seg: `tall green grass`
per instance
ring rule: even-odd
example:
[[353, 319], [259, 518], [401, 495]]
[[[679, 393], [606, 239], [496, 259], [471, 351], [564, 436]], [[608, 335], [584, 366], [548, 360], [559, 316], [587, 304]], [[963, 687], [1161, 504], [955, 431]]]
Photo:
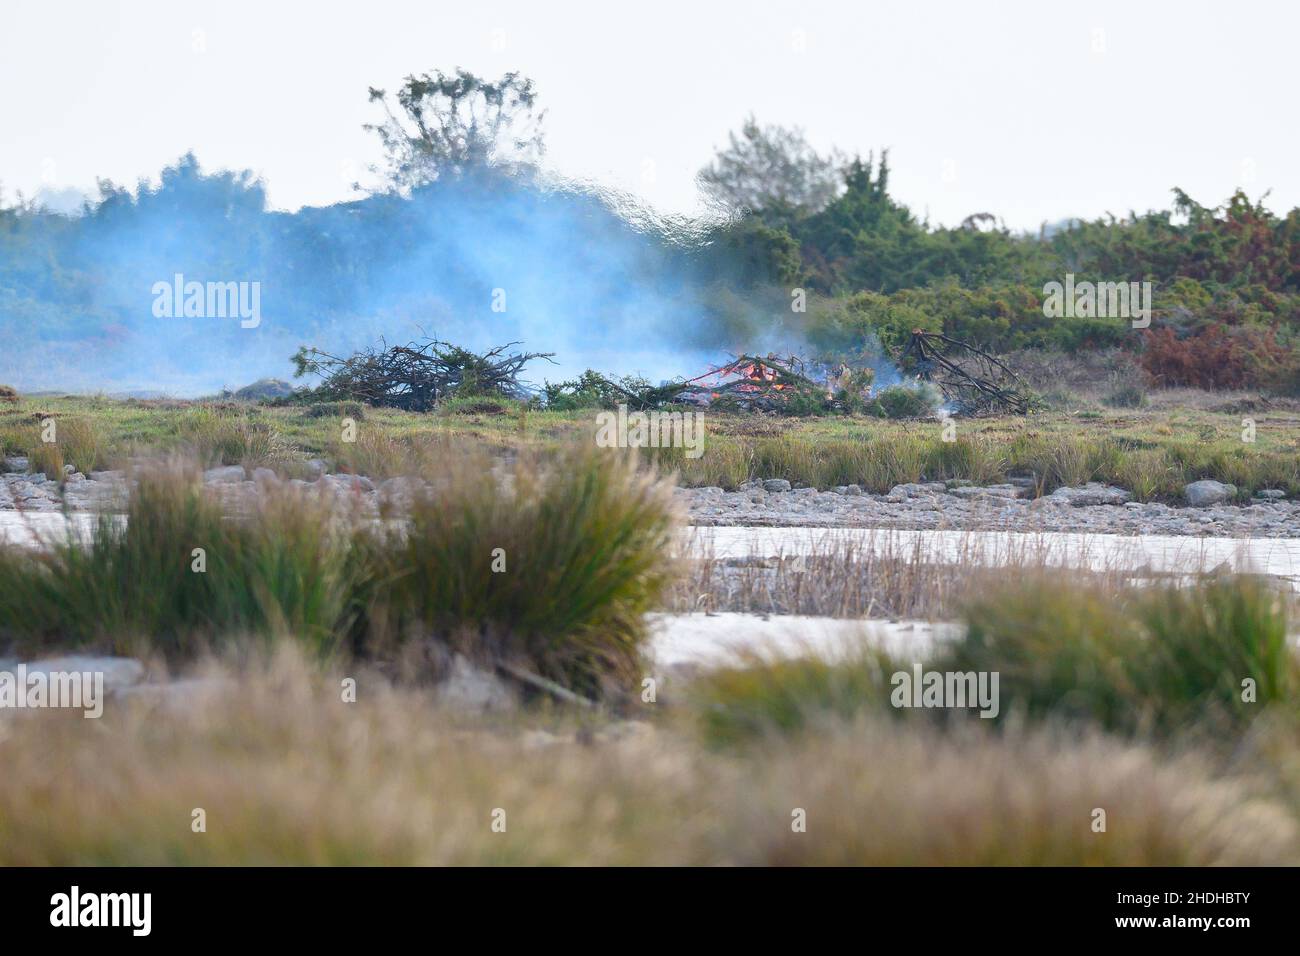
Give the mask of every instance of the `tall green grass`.
[[759, 653], [744, 654], [736, 664], [712, 670], [694, 681], [688, 690], [689, 705], [697, 716], [700, 731], [709, 745], [729, 747], [756, 740], [823, 728], [830, 722], [850, 720], [873, 710], [878, 713], [887, 707], [890, 692], [889, 677], [898, 668], [886, 654], [875, 649], [865, 649], [842, 660], [830, 661], [812, 655], [789, 658], [772, 657]]
[[885, 431], [859, 439], [793, 433], [781, 435], [708, 435], [700, 458], [688, 458], [680, 448], [648, 449], [644, 452], [664, 470], [678, 472], [682, 485], [734, 488], [748, 479], [777, 477], [821, 489], [854, 483], [873, 493], [884, 493], [897, 484], [925, 480], [968, 479], [979, 484], [994, 483], [1015, 475], [1033, 474], [1041, 492], [1098, 481], [1125, 487], [1139, 500], [1181, 501], [1184, 484], [1207, 478], [1235, 484], [1244, 496], [1261, 488], [1281, 488], [1300, 495], [1300, 454], [1283, 451], [1258, 452], [1239, 442], [1235, 444], [1170, 441], [1160, 446], [1119, 436], [1084, 436], [1026, 433], [1008, 439], [1007, 435], [961, 435], [953, 442], [944, 441], [936, 428], [920, 432]]
[[177, 436], [180, 446], [205, 466], [242, 464], [248, 467], [274, 466], [294, 457], [297, 451], [270, 421], [264, 420], [257, 410], [217, 405], [198, 405], [183, 411], [177, 422]]
[[543, 465], [525, 460], [496, 473], [488, 456], [471, 456], [443, 468], [398, 524], [377, 523], [331, 497], [327, 489], [267, 488], [252, 515], [223, 519], [219, 501], [206, 494], [194, 471], [178, 467], [140, 474], [124, 520], [103, 515], [84, 542], [70, 534], [41, 550], [0, 547], [0, 646], [12, 642], [22, 649], [92, 647], [185, 660], [215, 646], [251, 638], [266, 642], [289, 638], [324, 654], [346, 650], [370, 657], [395, 651], [394, 643], [433, 640], [489, 662], [506, 662], [593, 696], [635, 686], [646, 629], [643, 613], [659, 603], [675, 567], [668, 550], [676, 520], [669, 488], [627, 456], [610, 457], [588, 450]]
[[518, 663], [586, 694], [601, 695], [601, 680], [613, 679], [626, 689], [640, 674], [641, 652], [646, 636], [644, 613], [657, 605], [674, 572], [669, 553], [676, 518], [669, 487], [638, 467], [634, 456], [582, 449], [545, 464], [526, 458], [496, 476], [489, 456], [455, 458], [411, 504], [406, 526], [376, 551], [382, 558], [377, 602], [467, 652]]
[[1004, 712], [1017, 710], [1030, 716], [1081, 719], [1114, 731], [1167, 733], [1196, 726], [1244, 726], [1268, 708], [1295, 714], [1300, 703], [1300, 669], [1294, 649], [1288, 646], [1287, 607], [1282, 595], [1257, 578], [1243, 576], [1214, 578], [1185, 588], [1157, 587], [1117, 591], [1063, 583], [1059, 577], [1043, 577], [989, 591], [966, 608], [966, 633], [931, 665], [938, 670], [999, 671]]
[[[1287, 605], [1282, 595], [1250, 576], [1213, 578], [1187, 587], [1160, 586], [1123, 588], [1069, 581], [1058, 572], [1000, 586], [986, 584], [963, 611], [964, 629], [959, 639], [943, 644], [925, 664], [926, 671], [999, 673], [1001, 724], [1012, 715], [1034, 721], [1088, 726], [1129, 735], [1223, 735], [1231, 739], [1263, 713], [1288, 723], [1300, 716], [1300, 658], [1288, 643]], [[702, 676], [690, 690], [690, 708], [710, 743], [730, 745], [820, 726], [828, 719], [875, 712], [910, 715], [890, 707], [890, 674], [912, 667], [868, 646], [835, 660], [750, 657], [742, 666], [722, 668]], [[918, 711], [913, 719], [946, 718], [965, 712]]]
[[84, 473], [106, 467], [108, 463], [107, 451], [97, 428], [85, 418], [60, 416], [53, 419], [53, 441], [44, 441], [44, 425], [29, 423], [14, 430], [7, 436], [0, 438], [0, 446], [8, 446], [27, 455], [29, 471], [33, 473], [44, 473], [49, 480], [63, 481], [64, 465], [72, 465], [75, 470]]
[[91, 422], [84, 418], [57, 419], [56, 426], [57, 443], [65, 464], [71, 464], [77, 472], [86, 473], [107, 467], [108, 463], [107, 452], [99, 431]]
[[343, 627], [352, 585], [347, 545], [331, 527], [331, 512], [319, 499], [283, 488], [270, 495], [250, 518], [238, 521], [223, 519], [219, 504], [205, 496], [194, 475], [178, 468], [141, 474], [124, 521], [112, 515], [100, 516], [85, 542], [72, 533], [42, 550], [0, 548], [0, 634], [25, 648], [95, 646], [122, 652], [186, 658], [236, 637], [288, 635], [323, 650], [331, 649]]
[[65, 459], [62, 450], [57, 443], [37, 443], [32, 446], [28, 458], [28, 469], [33, 474], [43, 474], [48, 479], [54, 481], [62, 481], [64, 473]]

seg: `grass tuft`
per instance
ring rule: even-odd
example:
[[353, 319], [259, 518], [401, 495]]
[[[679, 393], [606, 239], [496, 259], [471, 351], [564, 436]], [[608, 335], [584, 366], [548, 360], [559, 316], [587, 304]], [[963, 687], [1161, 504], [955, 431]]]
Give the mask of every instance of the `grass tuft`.
[[897, 668], [885, 653], [867, 647], [844, 659], [832, 661], [816, 656], [782, 657], [760, 653], [744, 654], [735, 665], [717, 668], [699, 677], [688, 687], [689, 706], [696, 716], [705, 741], [713, 747], [730, 747], [775, 736], [825, 729], [827, 722], [855, 718], [867, 711], [888, 709], [889, 677]]
[[1017, 709], [1031, 716], [1079, 719], [1128, 734], [1148, 729], [1165, 734], [1195, 725], [1243, 727], [1266, 709], [1279, 708], [1294, 713], [1300, 694], [1300, 664], [1287, 642], [1287, 606], [1281, 595], [1257, 578], [1218, 577], [1185, 588], [1149, 587], [1118, 592], [1084, 585], [1066, 586], [1057, 576], [994, 589], [974, 601], [965, 611], [966, 633], [932, 665], [939, 670], [999, 671], [1004, 710]]
[[194, 470], [180, 466], [140, 473], [124, 519], [101, 515], [84, 542], [72, 533], [41, 551], [0, 547], [0, 646], [10, 641], [26, 651], [73, 645], [184, 661], [234, 641], [291, 639], [325, 655], [344, 648], [370, 658], [391, 652], [397, 640], [436, 640], [482, 660], [515, 664], [592, 697], [635, 687], [645, 635], [644, 612], [659, 604], [675, 568], [668, 552], [677, 518], [669, 488], [627, 456], [612, 458], [589, 450], [543, 466], [524, 460], [499, 473], [485, 456], [447, 465], [425, 493], [416, 495], [401, 525], [377, 525], [319, 488], [269, 487], [253, 512], [237, 520], [223, 518], [219, 500], [206, 493]]
[[605, 679], [631, 690], [641, 673], [641, 650], [646, 637], [645, 612], [656, 607], [674, 572], [668, 554], [676, 519], [669, 486], [636, 466], [636, 457], [578, 450], [545, 465], [524, 457], [502, 473], [494, 474], [490, 458], [467, 456], [444, 466], [425, 494], [415, 497], [406, 527], [395, 540], [379, 548], [387, 565], [379, 577], [390, 582], [378, 599], [464, 651], [495, 660], [511, 660], [587, 695], [603, 696]]
[[270, 493], [253, 516], [240, 521], [224, 520], [217, 501], [207, 497], [192, 471], [176, 468], [140, 474], [124, 520], [111, 515], [100, 516], [85, 542], [72, 533], [43, 550], [0, 548], [0, 634], [27, 650], [89, 646], [124, 653], [187, 659], [235, 637], [288, 635], [323, 650], [329, 650], [346, 623], [350, 586], [346, 546], [331, 529], [330, 511], [324, 502], [286, 488]]

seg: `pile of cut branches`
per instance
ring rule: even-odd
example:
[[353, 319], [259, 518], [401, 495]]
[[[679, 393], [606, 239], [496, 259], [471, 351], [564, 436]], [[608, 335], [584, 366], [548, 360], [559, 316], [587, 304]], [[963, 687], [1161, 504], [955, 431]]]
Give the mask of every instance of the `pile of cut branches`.
[[1034, 396], [1013, 371], [997, 358], [974, 346], [943, 334], [917, 329], [912, 334], [900, 357], [900, 365], [938, 388], [955, 413], [973, 416], [1004, 413], [1025, 414], [1034, 408]]
[[653, 386], [643, 379], [628, 377], [615, 380], [589, 370], [578, 380], [547, 387], [545, 391], [548, 406], [558, 408], [594, 406], [607, 407], [622, 403], [635, 410], [652, 410], [678, 405], [713, 406], [748, 411], [804, 415], [844, 410], [843, 392], [854, 387], [864, 394], [870, 387], [871, 371], [839, 367], [840, 378], [819, 383], [812, 374], [827, 375], [820, 363], [815, 373], [797, 356], [781, 357], [770, 354], [764, 357], [743, 354], [692, 379], [678, 379]]
[[707, 406], [717, 402], [740, 409], [790, 413], [797, 405], [800, 415], [829, 406], [828, 387], [813, 380], [805, 371], [801, 359], [741, 355], [734, 360], [689, 380], [678, 379], [654, 386], [642, 378], [626, 377], [615, 380], [588, 369], [579, 380], [545, 386], [547, 405], [556, 408], [592, 406], [608, 407], [624, 403], [632, 410], [652, 410], [677, 405]]
[[764, 357], [742, 354], [734, 360], [688, 382], [682, 398], [704, 404], [722, 402], [742, 409], [801, 414], [819, 413], [830, 409], [831, 397], [827, 385], [817, 382], [810, 376], [803, 360], [795, 356], [783, 357], [770, 354]]
[[534, 390], [518, 376], [532, 359], [551, 359], [554, 353], [506, 353], [516, 342], [511, 342], [480, 354], [433, 338], [423, 344], [414, 342], [399, 346], [366, 349], [346, 358], [304, 346], [293, 356], [296, 378], [311, 374], [321, 376], [322, 384], [312, 392], [313, 399], [362, 401], [374, 406], [420, 411], [431, 410], [438, 401], [453, 396], [487, 396], [526, 399]]
[[678, 395], [688, 387], [683, 381], [670, 381], [656, 387], [642, 376], [608, 377], [588, 368], [579, 378], [553, 384], [546, 381], [537, 400], [539, 405], [556, 410], [570, 410], [586, 408], [599, 408], [612, 409], [623, 403], [633, 410], [652, 410], [674, 404]]

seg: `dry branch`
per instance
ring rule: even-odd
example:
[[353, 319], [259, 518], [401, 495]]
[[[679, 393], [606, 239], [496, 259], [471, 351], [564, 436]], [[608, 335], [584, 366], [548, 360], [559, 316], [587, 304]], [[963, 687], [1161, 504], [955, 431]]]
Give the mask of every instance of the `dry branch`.
[[551, 360], [554, 353], [505, 353], [519, 342], [510, 342], [480, 354], [433, 338], [424, 344], [412, 342], [402, 346], [370, 348], [344, 358], [313, 348], [302, 347], [294, 357], [297, 367], [295, 377], [313, 373], [323, 379], [315, 397], [359, 400], [372, 405], [416, 411], [429, 411], [438, 401], [453, 395], [487, 395], [522, 399], [532, 394], [532, 388], [518, 377], [527, 364], [537, 358]]

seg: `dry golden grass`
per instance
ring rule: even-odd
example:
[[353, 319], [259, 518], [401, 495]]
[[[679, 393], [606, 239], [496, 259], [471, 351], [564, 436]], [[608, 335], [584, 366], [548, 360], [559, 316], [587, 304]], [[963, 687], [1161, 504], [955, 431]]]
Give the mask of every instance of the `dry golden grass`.
[[29, 468], [33, 474], [37, 473], [44, 474], [49, 480], [62, 481], [64, 473], [65, 461], [62, 450], [57, 443], [40, 443], [32, 446], [29, 456]]
[[[734, 808], [742, 817], [735, 831], [742, 844], [731, 849], [732, 861], [744, 864], [811, 865], [1192, 865], [1292, 863], [1297, 860], [1296, 824], [1283, 807], [1256, 795], [1241, 781], [1216, 780], [1206, 762], [1194, 756], [1163, 757], [1143, 746], [1125, 745], [1104, 737], [1014, 730], [997, 737], [976, 729], [967, 734], [865, 719], [802, 737], [803, 743], [777, 745], [755, 759], [763, 771], [748, 780], [749, 792]], [[787, 821], [774, 820], [779, 807], [800, 806], [807, 810], [808, 834], [793, 833]], [[1106, 812], [1106, 833], [1091, 829], [1096, 808]]]
[[808, 552], [718, 559], [705, 541], [691, 550], [682, 564], [685, 570], [669, 591], [664, 609], [683, 613], [696, 611], [810, 615], [843, 618], [915, 618], [935, 620], [956, 618], [965, 601], [1008, 579], [1028, 575], [1054, 574], [1064, 582], [1086, 581], [1113, 592], [1135, 577], [1158, 577], [1120, 553], [1105, 570], [1059, 569], [1063, 559], [1086, 565], [1089, 551], [1081, 545], [1077, 553], [1065, 553], [1048, 538], [1026, 535], [1015, 540], [995, 541], [967, 532], [955, 532], [949, 550], [939, 556], [930, 537], [903, 531], [880, 529], [865, 531], [862, 538], [845, 538], [831, 533], [812, 541]]
[[[1172, 865], [1297, 862], [1296, 827], [1286, 808], [1245, 779], [1217, 779], [1206, 762], [1095, 736], [1075, 737], [1044, 730], [942, 735], [918, 721], [835, 722], [797, 738], [774, 738], [727, 756], [708, 751], [671, 717], [638, 734], [572, 733], [539, 734], [522, 722], [489, 728], [452, 720], [416, 690], [394, 688], [378, 677], [359, 673], [357, 703], [343, 703], [339, 674], [323, 675], [286, 647], [272, 662], [252, 665], [231, 693], [198, 696], [175, 710], [111, 699], [100, 721], [52, 710], [3, 715], [0, 723], [0, 862], [6, 865], [173, 864], [1049, 864]], [[1107, 811], [1107, 832], [1091, 830], [1094, 807]], [[191, 832], [192, 810], [206, 811], [206, 833]], [[806, 811], [807, 832], [792, 832], [792, 813]], [[505, 833], [491, 827], [496, 809], [505, 810]]]
[[[1115, 408], [1079, 400], [1035, 415], [959, 420], [956, 442], [944, 442], [937, 420], [896, 421], [862, 416], [769, 420], [754, 415], [706, 414], [704, 455], [691, 460], [678, 448], [646, 451], [666, 470], [677, 470], [682, 485], [734, 487], [748, 478], [781, 477], [822, 488], [855, 483], [872, 492], [885, 492], [896, 483], [926, 479], [960, 478], [985, 483], [1032, 473], [1043, 491], [1091, 479], [1127, 486], [1139, 500], [1181, 501], [1183, 484], [1204, 477], [1234, 483], [1245, 497], [1261, 488], [1281, 488], [1300, 495], [1300, 448], [1296, 401], [1181, 390], [1152, 393], [1149, 407]], [[0, 404], [0, 445], [9, 453], [29, 453], [35, 444], [32, 415], [85, 418], [94, 427], [109, 460], [189, 447], [213, 463], [263, 464], [283, 470], [312, 457], [332, 458], [336, 467], [378, 478], [422, 472], [426, 460], [444, 447], [480, 442], [492, 449], [517, 450], [589, 443], [594, 430], [594, 410], [539, 411], [517, 402], [452, 401], [430, 415], [367, 407], [362, 417], [344, 415], [348, 408], [250, 406], [232, 402], [120, 401], [99, 397], [44, 396]], [[356, 442], [341, 441], [342, 417], [356, 417]], [[1257, 428], [1254, 442], [1242, 441], [1243, 415], [1249, 415]]]

